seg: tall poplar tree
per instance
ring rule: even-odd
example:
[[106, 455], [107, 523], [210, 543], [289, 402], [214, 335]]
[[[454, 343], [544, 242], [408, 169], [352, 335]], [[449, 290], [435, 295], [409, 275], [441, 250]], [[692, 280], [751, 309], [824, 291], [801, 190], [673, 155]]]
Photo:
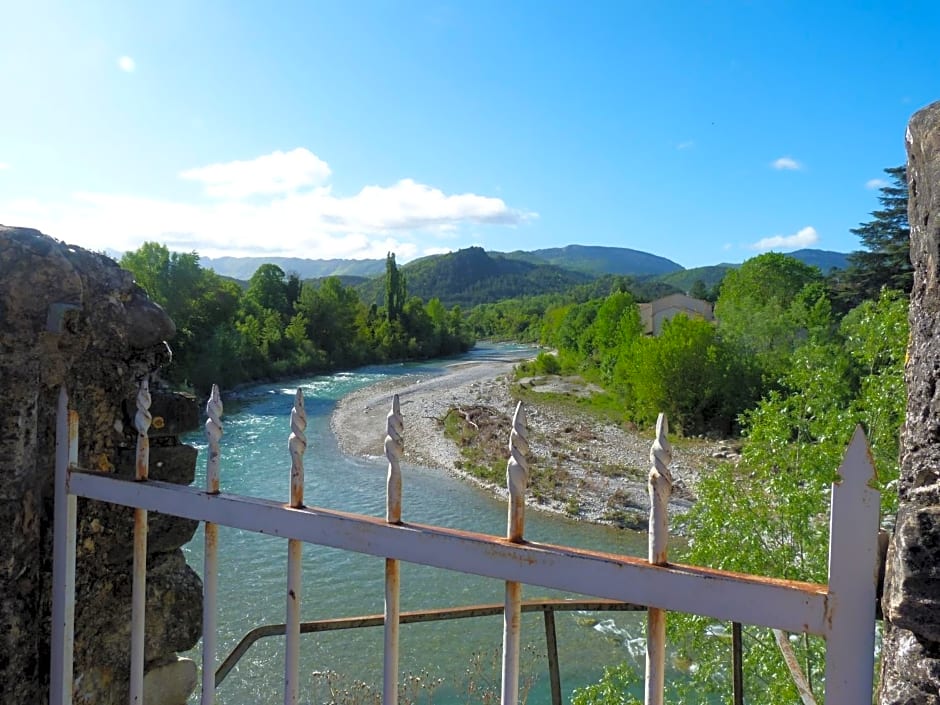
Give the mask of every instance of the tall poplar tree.
[[387, 318], [389, 322], [397, 321], [401, 318], [406, 298], [406, 282], [404, 276], [397, 267], [394, 253], [388, 253], [386, 261], [386, 302]]

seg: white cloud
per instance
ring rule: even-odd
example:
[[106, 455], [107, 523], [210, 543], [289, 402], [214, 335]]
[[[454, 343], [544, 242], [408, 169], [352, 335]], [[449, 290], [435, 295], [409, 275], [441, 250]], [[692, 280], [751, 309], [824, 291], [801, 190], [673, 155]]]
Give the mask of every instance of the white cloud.
[[306, 187], [324, 184], [331, 174], [328, 164], [305, 148], [298, 148], [288, 152], [277, 151], [248, 161], [236, 161], [214, 164], [180, 172], [180, 178], [203, 183], [208, 196], [224, 199], [239, 199], [256, 195], [266, 195], [290, 193]]
[[124, 72], [131, 73], [135, 71], [136, 65], [134, 59], [129, 56], [125, 56], [118, 57], [117, 63], [118, 67]]
[[0, 202], [5, 221], [36, 227], [60, 239], [95, 250], [114, 249], [122, 252], [139, 247], [144, 241], [158, 241], [177, 251], [196, 251], [205, 256], [289, 255], [311, 258], [380, 258], [392, 250], [403, 262], [442, 245], [466, 227], [515, 226], [537, 217], [535, 213], [512, 209], [501, 199], [469, 193], [447, 194], [437, 188], [405, 178], [389, 186], [369, 185], [348, 198], [334, 194], [327, 180], [332, 172], [326, 163], [304, 148], [286, 152], [275, 152], [253, 160], [224, 163], [183, 171], [179, 177], [201, 183], [212, 199], [188, 202], [122, 194], [77, 192], [64, 202], [50, 203], [36, 201]]
[[11, 165], [7, 163], [1, 162], [0, 163], [0, 171], [11, 169]]
[[750, 249], [760, 251], [791, 249], [811, 246], [819, 242], [819, 237], [817, 231], [812, 226], [808, 226], [801, 229], [796, 233], [791, 235], [780, 235], [764, 238], [749, 246]]
[[886, 180], [879, 178], [875, 178], [868, 180], [865, 184], [866, 189], [878, 189], [883, 188], [888, 186], [889, 184]]
[[689, 140], [678, 143], [676, 146], [676, 149], [682, 151], [687, 150], [693, 148], [695, 144], [694, 140]]
[[791, 157], [787, 156], [783, 156], [775, 160], [771, 164], [772, 168], [779, 170], [801, 170], [803, 165]]

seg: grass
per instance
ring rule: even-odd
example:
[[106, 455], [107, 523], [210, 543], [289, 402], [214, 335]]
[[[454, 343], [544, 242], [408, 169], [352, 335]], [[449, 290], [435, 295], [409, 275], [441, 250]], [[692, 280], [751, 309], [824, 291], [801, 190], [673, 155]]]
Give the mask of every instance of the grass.
[[[508, 457], [508, 441], [511, 423], [508, 417], [488, 407], [472, 406], [449, 410], [443, 420], [444, 434], [456, 443], [460, 449], [461, 457], [457, 464], [457, 468], [482, 481], [501, 486], [506, 484], [506, 472]], [[547, 467], [529, 456], [528, 492], [538, 503], [566, 499], [562, 489], [567, 479], [567, 471], [560, 466], [565, 457], [555, 456], [556, 464]]]
[[515, 383], [512, 388], [513, 397], [526, 402], [550, 405], [568, 411], [583, 413], [595, 419], [606, 422], [621, 423], [625, 420], [625, 410], [619, 400], [612, 394], [608, 392], [595, 393], [589, 397], [578, 397], [568, 394], [549, 392], [536, 392]]

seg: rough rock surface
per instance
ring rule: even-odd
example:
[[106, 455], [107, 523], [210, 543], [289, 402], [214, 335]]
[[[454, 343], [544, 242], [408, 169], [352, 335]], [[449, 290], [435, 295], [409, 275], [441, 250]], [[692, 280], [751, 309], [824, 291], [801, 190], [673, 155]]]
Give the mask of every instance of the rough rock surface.
[[[0, 523], [6, 536], [0, 547], [0, 703], [44, 703], [48, 699], [54, 456], [56, 402], [60, 385], [68, 386], [71, 407], [79, 413], [79, 463], [83, 466], [132, 476], [136, 433], [133, 422], [137, 381], [154, 373], [170, 356], [165, 341], [175, 333], [173, 322], [133, 282], [132, 277], [107, 258], [55, 240], [35, 230], [0, 226]], [[108, 705], [127, 701], [131, 576], [132, 512], [126, 509], [80, 500], [76, 574], [75, 701]], [[179, 547], [193, 535], [194, 523], [151, 514], [148, 575], [146, 657], [149, 681], [159, 680], [159, 673], [178, 672], [176, 652], [191, 648], [199, 638], [201, 618], [201, 583], [185, 561]], [[194, 426], [199, 416], [194, 402], [176, 395], [154, 392], [151, 477], [187, 483], [193, 479], [195, 450], [178, 444], [177, 434]]]
[[910, 311], [911, 334], [905, 375], [908, 394], [906, 418], [901, 437], [900, 505], [894, 535], [889, 548], [882, 608], [887, 621], [882, 661], [881, 704], [914, 705], [940, 702], [940, 520], [940, 101], [916, 113], [910, 121], [906, 138], [908, 157], [909, 215], [914, 282]]

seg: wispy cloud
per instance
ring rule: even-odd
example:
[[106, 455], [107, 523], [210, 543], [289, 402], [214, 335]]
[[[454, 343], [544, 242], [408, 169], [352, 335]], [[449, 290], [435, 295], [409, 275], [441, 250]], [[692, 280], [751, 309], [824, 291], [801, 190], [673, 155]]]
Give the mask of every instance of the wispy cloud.
[[134, 72], [136, 68], [136, 64], [133, 58], [125, 55], [118, 58], [117, 63], [119, 69], [125, 72], [130, 73]]
[[755, 243], [749, 245], [749, 249], [763, 252], [771, 250], [777, 250], [792, 249], [810, 246], [818, 243], [819, 239], [817, 231], [812, 226], [808, 226], [791, 235], [777, 235], [770, 237], [764, 238]]
[[886, 187], [890, 184], [886, 180], [879, 178], [869, 179], [865, 184], [865, 187], [872, 190]]
[[388, 186], [367, 185], [351, 196], [335, 195], [329, 182], [332, 171], [327, 163], [305, 148], [276, 152], [250, 160], [214, 164], [182, 171], [179, 178], [202, 185], [204, 197], [189, 202], [123, 194], [76, 192], [67, 201], [58, 203], [27, 201], [0, 203], [0, 212], [11, 215], [7, 222], [28, 223], [66, 241], [98, 250], [109, 248], [121, 251], [137, 248], [143, 241], [159, 241], [172, 249], [197, 251], [205, 256], [275, 254], [320, 258], [382, 257], [393, 250], [403, 262], [433, 248], [450, 249], [441, 242], [468, 228], [517, 226], [538, 217], [536, 213], [509, 207], [502, 199], [470, 193], [448, 194], [437, 188], [406, 177]]
[[0, 171], [11, 169], [11, 165], [9, 163], [1, 162], [0, 163]]
[[771, 163], [771, 167], [777, 170], [800, 170], [803, 168], [801, 163], [789, 156], [784, 156], [775, 160]]
[[680, 151], [684, 151], [692, 148], [696, 145], [694, 140], [688, 140], [678, 143], [675, 148]]

